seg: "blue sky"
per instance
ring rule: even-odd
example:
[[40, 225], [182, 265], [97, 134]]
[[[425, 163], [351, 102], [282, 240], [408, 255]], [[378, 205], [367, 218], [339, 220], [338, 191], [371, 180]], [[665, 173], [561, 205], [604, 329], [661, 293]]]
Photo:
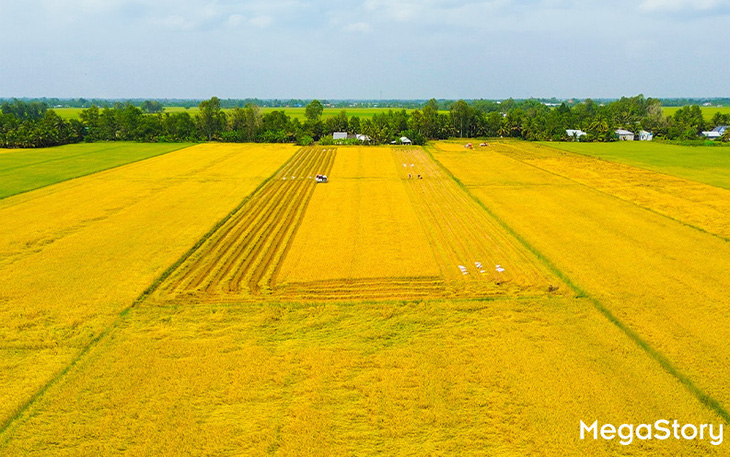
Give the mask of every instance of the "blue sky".
[[657, 97], [694, 96], [728, 96], [730, 65], [726, 49], [730, 32], [730, 0], [582, 0], [473, 1], [457, 0], [367, 0], [347, 1], [263, 0], [243, 1], [217, 0], [0, 0], [0, 20], [3, 30], [0, 46], [0, 97], [207, 98], [214, 95], [224, 98], [397, 98], [616, 97], [640, 94]]

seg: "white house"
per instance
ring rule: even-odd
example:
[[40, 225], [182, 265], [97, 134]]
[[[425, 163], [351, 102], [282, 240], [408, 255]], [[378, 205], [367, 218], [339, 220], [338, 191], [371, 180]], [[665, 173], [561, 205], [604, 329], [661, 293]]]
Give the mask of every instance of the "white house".
[[363, 142], [370, 142], [370, 140], [371, 140], [369, 136], [362, 134], [356, 134], [356, 139]]
[[346, 140], [348, 135], [347, 132], [334, 132], [333, 135], [333, 140]]
[[586, 135], [586, 132], [583, 131], [578, 129], [567, 129], [566, 132], [567, 136], [572, 139], [577, 140], [581, 137]]
[[615, 131], [619, 141], [633, 141], [635, 136], [632, 132], [626, 130], [620, 129], [619, 129]]
[[641, 130], [639, 133], [639, 140], [642, 141], [652, 141], [653, 139], [653, 133], [645, 131], [646, 130]]
[[710, 131], [704, 131], [703, 130], [702, 135], [709, 139], [713, 140], [719, 138], [724, 135], [728, 128], [728, 126], [718, 126], [716, 127]]
[[408, 138], [404, 136], [403, 135], [400, 139], [400, 142], [403, 144], [412, 144], [411, 140]]

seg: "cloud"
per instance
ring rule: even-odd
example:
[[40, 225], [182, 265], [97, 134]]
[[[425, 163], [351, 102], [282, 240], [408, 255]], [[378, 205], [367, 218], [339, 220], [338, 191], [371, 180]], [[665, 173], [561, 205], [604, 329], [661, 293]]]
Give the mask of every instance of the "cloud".
[[172, 15], [165, 17], [161, 18], [157, 18], [149, 22], [155, 25], [162, 27], [163, 29], [170, 30], [186, 31], [193, 30], [196, 26], [195, 22], [187, 20], [185, 17], [178, 15]]
[[[629, 95], [635, 90], [656, 96], [709, 87], [709, 79], [719, 88], [729, 65], [725, 59], [711, 59], [700, 53], [730, 39], [730, 29], [723, 27], [730, 13], [730, 0], [619, 0], [611, 3], [604, 0], [357, 0], [350, 2], [327, 0], [0, 0], [4, 37], [0, 45], [0, 91], [9, 96], [25, 94], [51, 95], [194, 96], [305, 96], [377, 97], [380, 89], [396, 97], [447, 95], [456, 97], [552, 95]], [[323, 68], [311, 56], [312, 49], [327, 49], [335, 53], [358, 53], [373, 62], [365, 68], [342, 63], [338, 71]], [[579, 56], [578, 64], [565, 66], [565, 55]], [[145, 68], [147, 73], [131, 79], [131, 69]], [[693, 62], [682, 66], [684, 74], [677, 77], [677, 61]], [[429, 69], [413, 76], [415, 65]], [[28, 35], [28, 23], [41, 32]], [[292, 77], [290, 66], [302, 69]], [[190, 61], [200, 62], [191, 71]], [[46, 72], [50, 64], [58, 71]]]
[[226, 26], [227, 25], [231, 27], [236, 27], [242, 24], [245, 20], [245, 16], [244, 16], [240, 14], [231, 14], [226, 22]]
[[363, 22], [358, 22], [349, 24], [342, 27], [342, 30], [346, 32], [367, 33], [371, 31], [371, 27], [369, 23]]
[[419, 9], [418, 3], [409, 1], [395, 0], [391, 1], [383, 0], [366, 0], [363, 5], [364, 9], [369, 12], [378, 13], [382, 13], [386, 15], [390, 18], [402, 22], [406, 22], [415, 18]]
[[536, 21], [559, 20], [568, 16], [573, 16], [581, 10], [592, 11], [606, 7], [593, 0], [527, 0], [442, 0], [363, 0], [361, 10], [370, 17], [372, 21], [411, 24], [431, 27], [437, 25], [441, 30], [445, 27], [471, 28], [500, 27], [499, 21], [511, 21], [505, 28], [510, 29], [515, 21]]
[[252, 26], [260, 28], [265, 28], [269, 26], [273, 22], [273, 18], [269, 16], [259, 16], [254, 18], [249, 21]]
[[445, 13], [449, 13], [464, 9], [490, 9], [496, 6], [511, 3], [511, 0], [483, 0], [479, 1], [469, 0], [426, 0], [422, 1], [406, 0], [365, 0], [362, 6], [365, 11], [378, 15], [383, 15], [388, 18], [400, 22], [409, 22], [417, 20], [428, 19], [436, 20]]
[[686, 12], [695, 13], [726, 13], [730, 12], [730, 0], [644, 0], [640, 5], [640, 9], [648, 12], [671, 13], [682, 13]]

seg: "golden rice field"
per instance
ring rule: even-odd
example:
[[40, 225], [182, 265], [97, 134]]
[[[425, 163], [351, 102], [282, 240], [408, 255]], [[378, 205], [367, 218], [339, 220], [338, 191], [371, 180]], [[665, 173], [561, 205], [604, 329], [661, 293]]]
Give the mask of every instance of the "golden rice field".
[[278, 284], [304, 282], [399, 277], [437, 277], [440, 272], [419, 219], [409, 200], [408, 192], [394, 163], [392, 150], [386, 148], [339, 148], [331, 175], [337, 178], [318, 188], [311, 201], [296, 237], [278, 275]]
[[583, 155], [562, 151], [535, 143], [505, 144], [495, 143], [492, 148], [501, 151], [509, 157], [627, 201], [676, 220], [730, 240], [730, 190], [665, 174], [603, 160], [597, 160]]
[[0, 315], [0, 422], [4, 423], [43, 386], [71, 362], [93, 339], [97, 337], [170, 265], [238, 203], [243, 195], [251, 192], [295, 151], [292, 146], [272, 146], [266, 147], [201, 145], [1, 200], [0, 209]]
[[[725, 455], [724, 449], [702, 441], [580, 441], [579, 422], [640, 423], [677, 419], [684, 423], [726, 423], [730, 392], [723, 376], [730, 370], [730, 316], [724, 312], [730, 281], [726, 190], [666, 175], [531, 144], [507, 142], [467, 151], [458, 143], [440, 142], [424, 147], [305, 147], [281, 145], [200, 145], [0, 200], [0, 207], [0, 311], [0, 455], [199, 455], [304, 456], [363, 455], [500, 456]], [[327, 173], [330, 183], [316, 184], [313, 176]]]
[[[663, 176], [636, 181], [645, 171], [630, 171], [626, 182], [611, 182], [607, 174], [591, 176], [592, 170], [579, 159], [564, 158], [563, 152], [544, 147], [538, 150], [545, 158], [536, 158], [533, 149], [520, 143], [494, 144], [487, 150], [452, 152], [435, 148], [434, 156], [458, 176], [469, 191], [558, 269], [568, 276], [583, 291], [596, 299], [620, 321], [635, 332], [654, 349], [665, 356], [700, 389], [724, 405], [730, 404], [730, 387], [722, 374], [730, 369], [730, 315], [726, 312], [730, 287], [730, 246], [724, 236], [730, 213], [703, 218], [703, 209], [727, 203], [714, 201], [724, 190]], [[667, 186], [689, 190], [693, 198], [702, 199], [696, 211], [683, 213], [673, 206], [676, 201], [671, 194], [663, 201]], [[636, 186], [646, 186], [648, 191], [640, 196]], [[614, 165], [597, 164], [603, 169]]]
[[[575, 438], [579, 419], [602, 417], [638, 422], [657, 417], [677, 417], [698, 423], [718, 420], [585, 301], [559, 297], [552, 299], [362, 303], [285, 306], [253, 304], [134, 308], [109, 337], [101, 341], [62, 381], [51, 387], [24, 418], [12, 425], [1, 441], [3, 455], [23, 455], [30, 451], [45, 455], [248, 455], [317, 456], [346, 455], [556, 455], [615, 455], [625, 450], [614, 442], [583, 442]], [[658, 455], [720, 455], [708, 443], [689, 446], [657, 441], [641, 443], [631, 449]]]
[[[425, 298], [509, 296], [567, 292], [567, 288], [515, 239], [506, 233], [450, 180], [421, 149], [393, 149], [310, 147], [302, 150], [193, 253], [158, 290], [152, 301], [180, 303], [191, 300], [237, 302], [260, 299], [277, 301]], [[337, 176], [332, 183], [318, 186], [313, 178], [319, 173]]]

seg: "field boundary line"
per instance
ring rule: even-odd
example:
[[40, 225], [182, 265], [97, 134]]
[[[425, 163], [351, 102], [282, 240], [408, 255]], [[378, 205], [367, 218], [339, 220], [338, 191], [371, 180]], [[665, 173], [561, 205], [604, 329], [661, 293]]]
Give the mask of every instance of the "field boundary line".
[[96, 336], [89, 341], [73, 359], [25, 402], [20, 405], [9, 417], [5, 423], [0, 426], [0, 446], [5, 445], [11, 436], [5, 434], [15, 422], [54, 385], [62, 379], [75, 366], [83, 359], [86, 354], [122, 322], [128, 313], [143, 302], [183, 263], [211, 236], [260, 190], [264, 186], [276, 176], [296, 155], [299, 149], [275, 171], [246, 196], [236, 207], [220, 220], [187, 251], [175, 262], [165, 270], [129, 305], [120, 311], [114, 320]]
[[[65, 179], [30, 189], [25, 190], [6, 196], [0, 196], [0, 201], [9, 198], [58, 184], [94, 175], [95, 174], [100, 173], [133, 164], [165, 155], [195, 146], [197, 144], [191, 143], [183, 143], [186, 145], [175, 149], [125, 163], [101, 169], [87, 173]], [[74, 157], [84, 156], [84, 154], [73, 156]]]
[[[537, 164], [529, 163], [521, 159], [511, 157], [497, 151], [494, 152], [498, 154], [545, 172], [554, 176], [565, 179], [578, 185], [586, 187], [599, 193], [637, 207], [673, 221], [687, 227], [718, 238], [723, 241], [730, 243], [730, 239], [702, 228], [676, 218], [640, 204], [631, 200], [627, 199], [576, 180], [539, 166]], [[632, 167], [632, 166], [606, 160], [598, 158], [594, 158], [609, 163], [627, 167]], [[685, 181], [706, 185], [720, 189], [724, 188], [709, 185], [698, 181], [688, 180]], [[662, 173], [656, 173], [678, 179], [686, 179]], [[565, 151], [547, 146], [549, 148], [559, 152], [563, 152], [572, 153], [569, 151]], [[633, 167], [635, 168], [653, 173], [657, 172], [639, 167]], [[505, 146], [512, 148], [516, 147], [505, 143]], [[593, 157], [587, 155], [585, 157], [591, 158]]]
[[587, 298], [599, 312], [618, 328], [666, 371], [677, 380], [698, 400], [709, 409], [719, 415], [726, 423], [730, 425], [730, 413], [723, 407], [721, 403], [698, 387], [694, 383], [691, 379], [676, 368], [667, 357], [655, 349], [638, 334], [618, 318], [602, 303], [574, 283], [549, 260], [538, 251], [514, 230], [498, 217], [478, 198], [447, 168], [434, 156], [429, 148], [434, 147], [429, 145], [424, 148], [431, 158], [473, 199], [488, 213], [494, 217], [506, 230], [512, 234], [532, 252], [544, 262], [546, 266], [562, 279], [577, 293], [576, 298]]

